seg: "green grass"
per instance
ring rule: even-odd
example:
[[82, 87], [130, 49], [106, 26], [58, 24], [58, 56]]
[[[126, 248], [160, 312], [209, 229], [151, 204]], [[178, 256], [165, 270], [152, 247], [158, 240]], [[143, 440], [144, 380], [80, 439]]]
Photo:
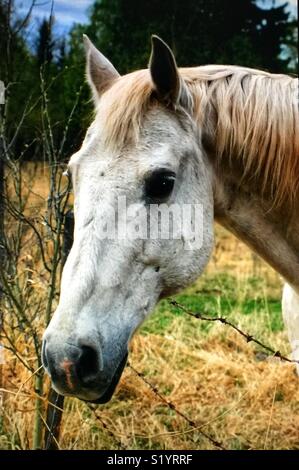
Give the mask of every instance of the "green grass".
[[[261, 329], [265, 326], [266, 330], [274, 333], [283, 330], [283, 324], [281, 312], [281, 302], [279, 297], [272, 293], [272, 295], [267, 294], [263, 278], [253, 277], [241, 279], [231, 275], [221, 273], [214, 275], [205, 275], [192, 286], [172, 298], [193, 312], [199, 312], [209, 317], [223, 316], [232, 321], [253, 327], [256, 333], [257, 329]], [[214, 323], [195, 320], [190, 317], [180, 309], [170, 304], [168, 299], [161, 300], [155, 310], [145, 323], [141, 329], [142, 334], [163, 334], [171, 332], [172, 322], [179, 317], [183, 317], [189, 327], [196, 321], [202, 333], [207, 333], [214, 327]]]

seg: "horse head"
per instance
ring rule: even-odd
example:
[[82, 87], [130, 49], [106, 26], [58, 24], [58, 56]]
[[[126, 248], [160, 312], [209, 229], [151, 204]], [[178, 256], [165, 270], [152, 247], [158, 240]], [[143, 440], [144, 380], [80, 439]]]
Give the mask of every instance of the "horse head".
[[200, 130], [193, 117], [193, 96], [177, 67], [172, 51], [155, 35], [152, 39], [152, 50], [148, 69], [135, 72], [121, 77], [113, 66], [86, 37], [87, 77], [92, 90], [96, 111], [94, 120], [88, 130], [81, 149], [71, 157], [68, 167], [73, 182], [75, 224], [73, 245], [63, 270], [59, 304], [43, 337], [43, 364], [50, 375], [55, 389], [60, 393], [103, 404], [110, 399], [118, 382], [126, 362], [130, 339], [161, 298], [174, 293], [193, 282], [203, 270], [209, 259], [213, 243], [213, 206], [212, 173], [203, 149]]

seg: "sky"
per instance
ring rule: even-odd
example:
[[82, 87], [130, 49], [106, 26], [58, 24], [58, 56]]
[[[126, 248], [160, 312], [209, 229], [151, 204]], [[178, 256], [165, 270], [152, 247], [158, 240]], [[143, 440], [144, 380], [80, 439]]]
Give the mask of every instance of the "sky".
[[[54, 0], [54, 13], [56, 22], [55, 27], [57, 33], [66, 34], [71, 28], [74, 23], [86, 23], [88, 16], [88, 8], [95, 0]], [[52, 0], [35, 0], [36, 5], [33, 11], [33, 16], [36, 20], [35, 23], [39, 23], [44, 18], [49, 16], [51, 10]], [[26, 15], [28, 8], [32, 4], [32, 0], [16, 0], [18, 15]], [[297, 12], [297, 0], [277, 0], [276, 5], [289, 1], [290, 9], [296, 16]], [[264, 8], [271, 7], [273, 0], [259, 0], [258, 3]]]
[[[88, 8], [95, 0], [53, 0], [54, 8], [53, 8], [55, 19], [55, 28], [58, 33], [63, 34], [67, 33], [71, 28], [74, 23], [83, 23], [87, 21], [88, 16], [87, 12]], [[48, 18], [50, 14], [52, 5], [52, 0], [35, 0], [36, 5], [33, 10], [32, 16], [36, 21], [38, 23], [45, 18]], [[20, 16], [26, 14], [33, 0], [16, 0], [17, 8], [17, 12]]]

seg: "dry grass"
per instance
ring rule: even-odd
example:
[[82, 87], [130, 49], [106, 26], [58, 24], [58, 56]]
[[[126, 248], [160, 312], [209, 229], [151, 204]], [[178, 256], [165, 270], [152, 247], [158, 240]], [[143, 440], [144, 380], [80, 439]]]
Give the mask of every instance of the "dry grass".
[[[226, 449], [299, 449], [299, 388], [293, 365], [266, 356], [252, 344], [245, 341], [229, 328], [219, 324], [207, 324], [180, 313], [164, 301], [135, 337], [131, 346], [130, 363], [169, 400], [197, 424], [198, 429], [192, 429], [187, 422], [157, 398], [149, 387], [130, 368], [126, 368], [115, 395], [110, 403], [92, 410], [84, 403], [76, 399], [66, 399], [59, 444], [62, 449], [116, 449], [122, 447], [130, 449], [211, 449], [215, 447], [199, 432], [204, 431], [223, 444]], [[215, 252], [205, 275], [179, 297], [180, 302], [208, 313], [220, 313], [227, 316], [241, 327], [285, 354], [289, 352], [286, 334], [282, 329], [279, 305], [281, 282], [277, 275], [237, 240], [218, 226]], [[10, 352], [6, 352], [2, 373], [3, 394], [2, 419], [0, 423], [0, 448], [27, 449], [32, 445], [33, 411], [35, 394], [29, 372]], [[25, 332], [17, 331], [15, 335], [20, 353], [28, 362], [35, 363], [33, 347]], [[47, 291], [40, 274], [36, 268], [32, 276], [38, 301]], [[40, 176], [33, 191], [45, 195], [45, 184]], [[45, 381], [45, 397], [49, 384]]]

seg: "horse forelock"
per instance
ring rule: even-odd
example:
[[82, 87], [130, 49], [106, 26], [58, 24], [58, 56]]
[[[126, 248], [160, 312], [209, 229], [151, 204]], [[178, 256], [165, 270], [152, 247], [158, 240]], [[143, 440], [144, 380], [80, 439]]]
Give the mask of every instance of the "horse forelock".
[[[215, 65], [180, 69], [181, 74], [193, 97], [194, 105], [194, 118], [200, 127], [206, 126], [212, 131], [216, 156], [218, 162], [230, 162], [234, 164], [235, 158], [241, 165], [244, 179], [256, 179], [260, 185], [261, 193], [270, 193], [274, 204], [279, 204], [288, 199], [294, 199], [298, 192], [299, 184], [299, 124], [298, 101], [298, 80], [285, 75], [277, 75], [244, 67]], [[112, 86], [102, 97], [98, 105], [97, 116], [103, 122], [101, 127], [105, 144], [111, 148], [118, 149], [128, 144], [136, 146], [146, 114], [152, 108], [162, 106], [156, 99], [149, 71], [145, 69], [134, 72], [117, 79]], [[211, 108], [215, 110], [216, 122], [208, 123]]]
[[114, 82], [111, 88], [106, 91], [101, 98], [98, 105], [96, 119], [101, 119], [102, 139], [107, 147], [118, 151], [129, 144], [137, 144], [143, 120], [149, 108], [158, 104], [156, 100], [152, 99], [153, 87], [148, 70], [140, 70], [121, 77]]

